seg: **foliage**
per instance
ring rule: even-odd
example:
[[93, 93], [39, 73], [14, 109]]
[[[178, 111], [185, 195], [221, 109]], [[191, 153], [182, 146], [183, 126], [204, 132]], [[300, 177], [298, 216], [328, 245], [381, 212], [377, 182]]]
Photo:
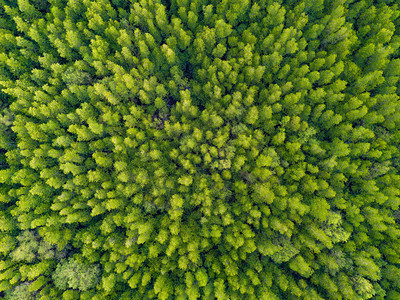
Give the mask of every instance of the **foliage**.
[[100, 273], [100, 270], [98, 266], [91, 266], [80, 263], [72, 258], [67, 261], [63, 261], [58, 264], [52, 276], [55, 284], [59, 289], [64, 290], [68, 288], [74, 289], [78, 289], [81, 291], [85, 291], [94, 287], [95, 287], [98, 282], [98, 277]]
[[0, 0], [0, 296], [9, 299], [294, 299], [398, 299], [400, 294], [399, 274], [400, 266], [400, 97], [400, 10], [397, 1], [226, 0], [222, 1], [21, 0], [17, 1]]
[[10, 253], [10, 257], [15, 261], [25, 261], [31, 263], [37, 260], [43, 260], [55, 258], [60, 259], [66, 254], [58, 251], [53, 247], [55, 246], [50, 245], [43, 240], [36, 232], [27, 230], [28, 231], [24, 231], [17, 237], [18, 243], [17, 247]]
[[23, 283], [15, 287], [12, 291], [8, 291], [5, 297], [6, 300], [33, 300], [36, 298], [35, 297], [29, 290], [29, 283]]

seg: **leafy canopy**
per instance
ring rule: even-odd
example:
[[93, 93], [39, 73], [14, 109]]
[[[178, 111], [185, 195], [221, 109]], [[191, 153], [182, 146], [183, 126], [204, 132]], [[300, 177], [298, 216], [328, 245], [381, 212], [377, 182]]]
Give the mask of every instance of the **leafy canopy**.
[[226, 0], [220, 1], [21, 0], [17, 1], [0, 0], [0, 296], [9, 299], [369, 299], [400, 299], [399, 273], [400, 269], [400, 175], [400, 104], [399, 100], [400, 12], [397, 1]]

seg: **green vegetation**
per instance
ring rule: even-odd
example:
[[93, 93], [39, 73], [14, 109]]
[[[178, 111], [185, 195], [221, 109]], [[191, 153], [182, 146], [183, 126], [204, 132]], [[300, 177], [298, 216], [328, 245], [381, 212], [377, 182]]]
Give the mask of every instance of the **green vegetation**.
[[127, 1], [119, 0], [0, 0], [0, 298], [11, 300], [78, 299], [216, 299], [220, 300], [265, 299], [400, 299], [400, 8], [397, 0], [224, 0], [220, 1], [156, 0]]

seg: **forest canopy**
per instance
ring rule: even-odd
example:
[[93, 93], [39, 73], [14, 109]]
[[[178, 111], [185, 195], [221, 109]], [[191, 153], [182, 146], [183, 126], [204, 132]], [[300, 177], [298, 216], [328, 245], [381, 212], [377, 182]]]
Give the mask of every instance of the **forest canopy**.
[[400, 299], [400, 8], [397, 0], [221, 0], [140, 0], [0, 0], [0, 298], [10, 300], [43, 299], [183, 299], [266, 299]]

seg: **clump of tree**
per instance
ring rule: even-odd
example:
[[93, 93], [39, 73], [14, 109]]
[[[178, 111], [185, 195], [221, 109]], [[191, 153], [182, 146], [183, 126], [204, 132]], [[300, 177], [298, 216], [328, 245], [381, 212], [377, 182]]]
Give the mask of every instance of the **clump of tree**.
[[5, 294], [5, 295], [4, 299], [9, 300], [33, 300], [37, 297], [35, 297], [35, 293], [30, 292], [29, 289], [29, 282], [25, 282], [17, 286], [11, 290], [8, 290]]
[[396, 1], [274, 1], [198, 1], [40, 0], [0, 1], [0, 297], [7, 299], [352, 299], [400, 299], [400, 245], [400, 143], [400, 130], [400, 11]]

